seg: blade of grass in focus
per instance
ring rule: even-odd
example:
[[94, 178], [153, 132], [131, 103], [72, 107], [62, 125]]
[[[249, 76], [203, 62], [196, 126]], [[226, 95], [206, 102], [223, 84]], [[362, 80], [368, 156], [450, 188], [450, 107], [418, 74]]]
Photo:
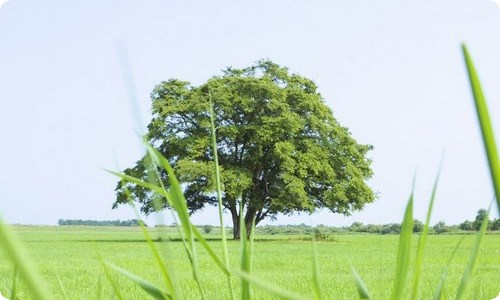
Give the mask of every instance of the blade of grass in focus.
[[466, 293], [471, 281], [471, 277], [473, 276], [475, 265], [479, 251], [482, 240], [487, 230], [489, 213], [490, 209], [488, 209], [488, 212], [483, 219], [479, 234], [477, 236], [472, 248], [471, 254], [468, 262], [464, 271], [460, 285], [455, 299], [458, 300], [466, 297]]
[[[213, 103], [211, 93], [209, 93], [209, 101], [210, 119], [211, 125], [212, 147], [215, 168], [216, 190], [218, 203], [218, 207], [219, 219], [221, 231], [221, 236], [223, 252], [223, 257], [226, 269], [230, 269], [230, 265], [228, 252], [226, 232], [224, 224], [223, 216], [222, 193], [220, 173], [219, 163], [218, 156], [216, 135], [215, 124], [215, 117], [213, 109]], [[229, 271], [226, 273], [231, 299], [234, 299], [230, 275]]]
[[450, 265], [465, 237], [464, 235], [459, 241], [455, 247], [447, 262], [446, 266], [442, 273], [439, 284], [436, 288], [433, 298], [433, 300], [438, 300], [442, 299], [444, 286], [447, 276]]
[[487, 105], [481, 86], [480, 81], [468, 50], [465, 44], [462, 44], [462, 50], [468, 73], [470, 83], [475, 102], [475, 106], [480, 126], [484, 145], [489, 165], [490, 172], [496, 197], [497, 208], [500, 213], [500, 163], [498, 151], [496, 146], [494, 132]]
[[41, 277], [32, 263], [21, 244], [15, 236], [0, 219], [0, 241], [2, 241], [1, 246], [3, 249], [5, 254], [13, 263], [24, 281], [32, 294], [33, 298], [40, 300], [53, 299], [50, 295], [50, 293], [43, 283]]
[[429, 205], [428, 209], [425, 223], [422, 234], [421, 233], [417, 249], [415, 265], [415, 269], [413, 279], [413, 287], [411, 295], [412, 300], [418, 299], [418, 288], [423, 265], [423, 255], [428, 235], [431, 215], [433, 209], [436, 193], [440, 175], [441, 169], [441, 165], [438, 172], [436, 177], [432, 191]]
[[411, 243], [413, 228], [413, 209], [414, 187], [415, 183], [413, 183], [412, 191], [406, 208], [404, 217], [401, 228], [401, 232], [399, 238], [399, 242], [397, 258], [396, 265], [396, 272], [394, 280], [394, 284], [391, 299], [396, 300], [402, 299], [408, 273], [409, 273], [410, 256], [411, 248]]
[[127, 271], [124, 269], [109, 263], [106, 263], [106, 265], [115, 271], [126, 277], [142, 288], [146, 292], [156, 299], [161, 300], [172, 299], [171, 295], [165, 290], [158, 287], [152, 283], [132, 273]]

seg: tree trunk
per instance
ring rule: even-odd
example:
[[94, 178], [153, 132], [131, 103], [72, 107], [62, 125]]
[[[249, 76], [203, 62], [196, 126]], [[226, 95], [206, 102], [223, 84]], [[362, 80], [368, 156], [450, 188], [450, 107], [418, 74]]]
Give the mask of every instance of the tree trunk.
[[[231, 212], [233, 224], [233, 239], [236, 240], [240, 240], [241, 238], [240, 223], [240, 219], [239, 215], [235, 212]], [[247, 213], [247, 214], [244, 219], [246, 231], [247, 233], [247, 239], [250, 238], [251, 231], [252, 227], [252, 221], [254, 217], [254, 213], [252, 216]]]

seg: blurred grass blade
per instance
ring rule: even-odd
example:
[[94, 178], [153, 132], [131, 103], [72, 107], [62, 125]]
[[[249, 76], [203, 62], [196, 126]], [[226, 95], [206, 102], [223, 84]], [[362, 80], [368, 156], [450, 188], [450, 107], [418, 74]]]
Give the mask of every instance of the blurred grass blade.
[[492, 123], [490, 118], [488, 109], [484, 95], [481, 86], [480, 81], [473, 63], [467, 48], [465, 44], [462, 44], [462, 49], [472, 91], [474, 97], [476, 110], [481, 129], [482, 137], [489, 164], [490, 172], [495, 192], [498, 212], [500, 212], [500, 163], [498, 151], [496, 146]]
[[10, 299], [11, 300], [15, 300], [17, 297], [17, 279], [18, 271], [17, 266], [15, 266], [14, 271], [12, 286], [11, 290]]
[[455, 299], [458, 300], [466, 297], [467, 290], [471, 282], [474, 271], [475, 265], [479, 251], [482, 240], [486, 232], [488, 225], [488, 221], [490, 208], [488, 212], [485, 216], [483, 220], [481, 225], [480, 230], [473, 245], [470, 257], [463, 274], [461, 282]]
[[429, 230], [430, 220], [435, 200], [436, 193], [440, 175], [441, 169], [442, 164], [441, 164], [433, 186], [425, 223], [422, 234], [421, 233], [417, 249], [415, 264], [415, 269], [413, 279], [413, 287], [411, 295], [412, 300], [418, 299], [418, 288], [421, 274], [423, 266], [423, 255], [427, 240]]
[[158, 287], [152, 283], [132, 273], [131, 273], [124, 269], [109, 263], [106, 263], [106, 265], [129, 279], [139, 286], [145, 291], [153, 297], [159, 300], [172, 299], [170, 294], [165, 290]]
[[[247, 237], [246, 225], [243, 213], [244, 213], [243, 208], [244, 205], [242, 197], [240, 195], [240, 208], [239, 212], [240, 216], [240, 243], [241, 251], [240, 255], [241, 261], [241, 265], [240, 267], [241, 271], [250, 274], [250, 257], [249, 248], [248, 244]], [[249, 281], [242, 277], [241, 280], [241, 300], [247, 300], [251, 299], [250, 285]]]
[[[205, 299], [205, 294], [199, 279], [199, 271], [197, 254], [194, 237], [193, 230], [194, 227], [191, 222], [186, 200], [183, 194], [181, 186], [175, 175], [172, 167], [167, 159], [160, 152], [145, 141], [145, 145], [153, 162], [167, 171], [170, 186], [168, 190], [165, 194], [167, 200], [177, 213], [178, 217], [187, 239], [190, 247], [188, 251], [187, 247], [186, 249], [189, 255], [192, 268], [193, 277], [199, 289], [202, 299]], [[161, 190], [165, 190], [163, 186]]]
[[53, 299], [48, 290], [44, 285], [40, 275], [36, 270], [21, 244], [3, 221], [0, 218], [0, 241], [2, 241], [0, 247], [3, 248], [5, 255], [11, 260], [18, 270], [23, 280], [25, 281], [28, 288], [31, 292], [33, 297], [38, 300]]
[[96, 293], [95, 299], [99, 300], [102, 299], [102, 278], [100, 277], [99, 276], [97, 284]]
[[413, 226], [413, 208], [414, 188], [415, 182], [413, 185], [412, 192], [406, 208], [404, 218], [402, 223], [401, 232], [399, 238], [399, 242], [396, 266], [396, 272], [394, 280], [394, 284], [391, 299], [396, 300], [402, 299], [407, 277], [409, 270], [410, 259], [411, 245]]
[[193, 226], [193, 232], [195, 236], [200, 243], [217, 265], [227, 277], [231, 275], [229, 271], [226, 267], [225, 265], [215, 253], [203, 236], [196, 227]]
[[[216, 185], [216, 189], [218, 204], [219, 221], [221, 230], [221, 236], [223, 252], [223, 257], [225, 264], [225, 269], [230, 269], [230, 265], [228, 251], [226, 232], [224, 224], [223, 215], [222, 193], [220, 173], [219, 163], [218, 156], [216, 135], [215, 124], [215, 115], [213, 109], [213, 105], [212, 96], [209, 91], [209, 101], [210, 119], [211, 125], [212, 147], [213, 154], [214, 160]], [[226, 275], [227, 277], [230, 294], [232, 299], [234, 299], [230, 275], [229, 271]]]
[[63, 284], [61, 279], [59, 275], [57, 273], [55, 274], [58, 284], [58, 286], [62, 294], [64, 299], [70, 299]]
[[96, 252], [97, 257], [100, 263], [103, 268], [106, 278], [112, 287], [113, 290], [115, 295], [119, 300], [123, 300], [124, 298], [122, 294], [118, 285], [112, 276], [108, 266], [103, 260], [101, 256]]
[[313, 238], [313, 244], [312, 242], [313, 248], [313, 261], [312, 259], [313, 265], [313, 285], [314, 299], [318, 300], [322, 299], [322, 297], [319, 279], [320, 275], [319, 274], [319, 269], [317, 255], [317, 247], [316, 242]]
[[301, 296], [284, 289], [273, 284], [269, 283], [269, 281], [260, 278], [256, 276], [249, 273], [243, 272], [239, 272], [239, 276], [249, 282], [257, 286], [271, 294], [282, 299], [297, 300], [309, 299], [311, 298]]
[[444, 290], [444, 284], [446, 280], [449, 268], [453, 259], [455, 256], [463, 241], [466, 236], [463, 236], [459, 241], [455, 247], [452, 253], [449, 258], [447, 263], [442, 273], [439, 284], [436, 288], [433, 298], [433, 300], [438, 300], [442, 299], [443, 294]]
[[355, 282], [359, 297], [359, 299], [371, 299], [371, 297], [369, 293], [369, 291], [364, 282], [355, 269], [351, 264], [351, 271], [355, 280]]

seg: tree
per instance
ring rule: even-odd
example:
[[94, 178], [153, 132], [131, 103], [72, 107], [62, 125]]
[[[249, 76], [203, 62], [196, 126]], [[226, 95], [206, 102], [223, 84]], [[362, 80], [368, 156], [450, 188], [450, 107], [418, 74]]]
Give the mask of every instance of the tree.
[[488, 218], [488, 211], [485, 209], [479, 209], [476, 216], [475, 220], [473, 222], [473, 229], [479, 231], [482, 224], [483, 220]]
[[[169, 160], [182, 184], [190, 212], [194, 212], [208, 205], [217, 205], [215, 194], [214, 158], [211, 148], [209, 94], [212, 98], [217, 132], [217, 148], [223, 186], [223, 207], [232, 215], [234, 239], [240, 236], [239, 202], [243, 203], [244, 221], [248, 231], [254, 218], [256, 224], [266, 218], [275, 218], [278, 213], [289, 215], [295, 212], [313, 213], [316, 209], [327, 208], [333, 212], [348, 215], [353, 211], [362, 209], [366, 203], [374, 202], [375, 195], [366, 182], [372, 175], [371, 160], [366, 157], [372, 146], [357, 143], [346, 127], [341, 126], [333, 116], [331, 109], [325, 104], [313, 81], [295, 74], [289, 74], [288, 69], [267, 60], [263, 60], [250, 67], [242, 69], [227, 68], [221, 76], [212, 78], [200, 86], [193, 86], [188, 82], [171, 79], [156, 86], [151, 95], [153, 117], [148, 127], [147, 140]], [[155, 194], [130, 182], [120, 181], [116, 187], [117, 197], [113, 207], [129, 202], [129, 196], [139, 203], [142, 211], [147, 213], [168, 207], [163, 199], [160, 207], [154, 207]], [[144, 156], [134, 167], [124, 170], [126, 174], [145, 180], [148, 175], [148, 156]], [[168, 184], [167, 172], [159, 172], [163, 184]]]
[[470, 231], [474, 230], [474, 226], [473, 222], [466, 220], [458, 225], [461, 230]]
[[433, 228], [436, 233], [439, 234], [449, 231], [449, 229], [444, 221], [440, 221], [434, 225]]
[[413, 232], [414, 233], [419, 233], [423, 231], [424, 227], [424, 226], [423, 222], [417, 219], [414, 219]]

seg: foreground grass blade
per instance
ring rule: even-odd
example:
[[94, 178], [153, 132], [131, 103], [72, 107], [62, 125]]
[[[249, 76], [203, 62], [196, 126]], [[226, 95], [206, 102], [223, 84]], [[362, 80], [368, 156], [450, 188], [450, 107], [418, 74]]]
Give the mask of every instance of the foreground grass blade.
[[482, 137], [489, 164], [490, 172], [495, 192], [498, 212], [500, 212], [500, 163], [498, 151], [496, 146], [492, 123], [490, 118], [488, 109], [484, 95], [481, 86], [480, 81], [473, 63], [467, 48], [465, 44], [462, 44], [462, 49], [472, 91], [474, 97], [476, 110], [481, 129]]
[[[240, 239], [241, 255], [240, 253], [241, 261], [241, 265], [240, 267], [241, 271], [250, 274], [250, 254], [249, 247], [247, 239], [247, 234], [245, 220], [243, 214], [243, 201], [240, 196], [240, 208], [239, 212], [240, 216]], [[241, 300], [251, 300], [250, 282], [242, 277], [241, 280]]]
[[429, 230], [430, 220], [434, 204], [436, 193], [440, 175], [441, 165], [435, 180], [428, 209], [425, 223], [424, 228], [419, 240], [416, 256], [414, 276], [413, 277], [413, 287], [411, 295], [412, 300], [418, 299], [418, 288], [421, 274], [423, 266], [423, 255], [427, 240]]
[[457, 293], [456, 300], [462, 299], [466, 297], [466, 293], [472, 279], [473, 274], [478, 254], [482, 240], [486, 232], [488, 225], [489, 209], [487, 214], [486, 214], [482, 222], [481, 226], [480, 231], [477, 236], [470, 255], [469, 260], [464, 271], [460, 285]]
[[15, 300], [17, 297], [17, 278], [18, 272], [17, 265], [14, 270], [13, 281], [11, 291], [10, 300]]
[[359, 297], [359, 299], [371, 299], [368, 289], [364, 283], [364, 282], [355, 269], [351, 264], [351, 271], [354, 277]]
[[309, 299], [311, 298], [301, 296], [293, 293], [289, 291], [268, 282], [268, 280], [265, 280], [258, 277], [249, 273], [243, 272], [239, 272], [239, 276], [249, 282], [261, 288], [271, 294], [282, 299], [295, 300], [300, 300]]
[[396, 272], [394, 280], [394, 284], [391, 299], [396, 300], [402, 299], [407, 277], [409, 271], [410, 257], [411, 247], [411, 243], [413, 228], [413, 209], [414, 187], [413, 187], [411, 195], [407, 205], [402, 225], [399, 239], [399, 243], [396, 266]]
[[[197, 254], [193, 230], [194, 226], [191, 222], [186, 200], [182, 191], [181, 186], [174, 173], [174, 171], [169, 162], [160, 152], [149, 144], [145, 143], [149, 154], [154, 162], [159, 166], [164, 168], [167, 172], [170, 185], [168, 192], [165, 195], [169, 203], [176, 211], [189, 244], [190, 248], [187, 252], [191, 262], [193, 278], [197, 284], [202, 299], [205, 299], [205, 294], [199, 278], [199, 271]], [[163, 186], [161, 190], [165, 190]]]
[[123, 300], [124, 298], [121, 292], [120, 288], [112, 276], [108, 266], [103, 260], [101, 256], [96, 252], [97, 257], [100, 263], [103, 268], [106, 278], [112, 287], [113, 290], [115, 295], [119, 300]]
[[227, 277], [231, 276], [230, 272], [229, 271], [226, 267], [226, 266], [215, 253], [206, 240], [203, 236], [195, 226], [193, 226], [193, 232], [199, 243], [200, 243], [217, 265]]
[[442, 273], [439, 284], [436, 288], [433, 298], [433, 300], [439, 300], [442, 298], [443, 294], [443, 290], [445, 281], [447, 277], [449, 267], [450, 267], [451, 263], [462, 243], [465, 237], [464, 235], [459, 241], [455, 247], [452, 253], [449, 258], [445, 268]]
[[[222, 193], [220, 173], [217, 146], [215, 124], [215, 117], [213, 109], [213, 103], [211, 93], [209, 93], [209, 102], [211, 127], [212, 143], [212, 148], [214, 160], [215, 169], [216, 189], [218, 204], [219, 221], [221, 230], [221, 236], [223, 252], [223, 257], [225, 264], [225, 269], [230, 269], [230, 265], [228, 251], [226, 232], [224, 224], [223, 216]], [[234, 299], [230, 275], [230, 273], [226, 274], [231, 297], [231, 299]]]
[[317, 247], [316, 242], [313, 238], [313, 244], [312, 242], [313, 248], [313, 285], [314, 299], [318, 300], [322, 299], [322, 295], [319, 280], [320, 275], [319, 274], [319, 269], [317, 255]]
[[106, 263], [107, 266], [126, 277], [142, 288], [145, 291], [156, 299], [161, 300], [171, 299], [171, 295], [165, 290], [158, 287], [152, 283], [132, 273], [131, 273], [124, 269], [109, 263]]
[[2, 241], [0, 246], [4, 251], [5, 255], [11, 260], [18, 270], [20, 275], [26, 283], [27, 286], [31, 292], [34, 299], [43, 300], [48, 299], [46, 300], [53, 299], [48, 290], [43, 284], [41, 277], [38, 273], [28, 257], [20, 243], [14, 235], [0, 218], [0, 241]]

